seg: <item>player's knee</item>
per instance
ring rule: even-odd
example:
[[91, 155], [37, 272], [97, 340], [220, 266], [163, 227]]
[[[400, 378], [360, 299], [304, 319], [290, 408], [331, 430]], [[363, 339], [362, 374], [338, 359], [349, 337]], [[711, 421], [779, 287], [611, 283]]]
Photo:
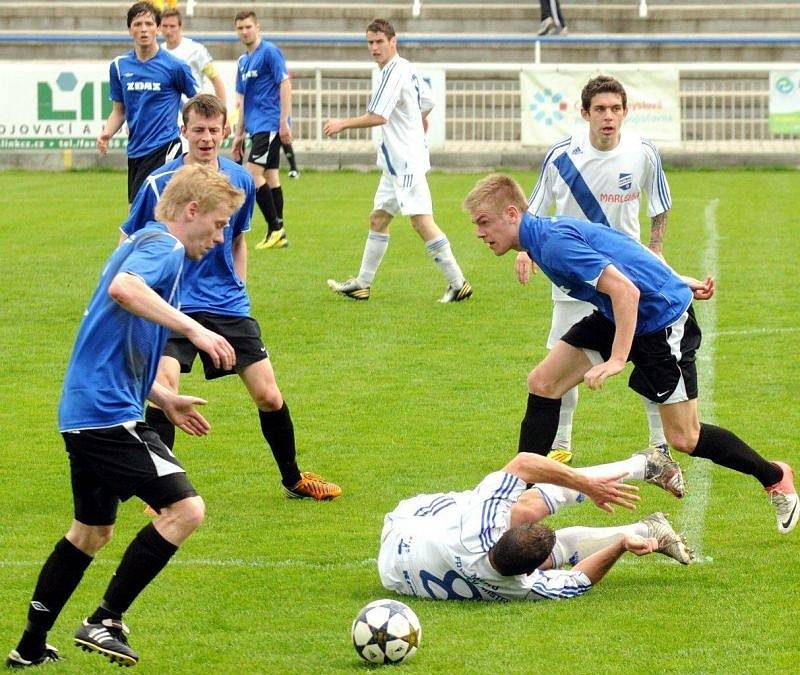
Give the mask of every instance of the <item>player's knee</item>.
[[380, 233], [384, 233], [388, 231], [390, 220], [385, 212], [379, 211], [374, 211], [370, 213], [369, 220], [369, 226], [371, 231]]
[[199, 496], [194, 496], [183, 501], [179, 513], [180, 525], [184, 532], [190, 533], [198, 529], [204, 520], [205, 516], [205, 504], [203, 499]]
[[528, 392], [547, 398], [559, 398], [559, 393], [556, 388], [556, 384], [547, 378], [539, 368], [536, 368], [530, 372], [527, 379]]
[[84, 553], [88, 555], [93, 556], [112, 540], [114, 528], [114, 525], [94, 526], [90, 526], [82, 525], [78, 527], [73, 526], [67, 535], [67, 539], [77, 548]]
[[259, 409], [265, 412], [273, 412], [281, 409], [283, 405], [283, 400], [282, 395], [277, 385], [273, 385], [264, 388], [253, 396], [254, 401]]
[[691, 454], [697, 444], [699, 436], [699, 429], [696, 434], [690, 429], [669, 429], [665, 428], [665, 436], [670, 447], [681, 453]]

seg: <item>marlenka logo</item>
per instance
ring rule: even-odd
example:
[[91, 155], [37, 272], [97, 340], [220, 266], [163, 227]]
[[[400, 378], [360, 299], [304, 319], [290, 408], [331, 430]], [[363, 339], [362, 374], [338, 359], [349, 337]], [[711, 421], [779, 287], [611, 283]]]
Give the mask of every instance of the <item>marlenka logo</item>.
[[619, 176], [618, 185], [619, 189], [625, 191], [629, 190], [632, 186], [632, 174], [628, 173], [620, 173]]
[[790, 93], [794, 90], [794, 85], [790, 77], [781, 77], [775, 81], [775, 87], [778, 92], [785, 95]]
[[563, 95], [559, 92], [554, 92], [549, 89], [545, 89], [537, 92], [533, 95], [533, 101], [529, 104], [528, 108], [531, 112], [534, 120], [538, 123], [550, 126], [555, 122], [563, 120], [568, 106], [563, 99]]

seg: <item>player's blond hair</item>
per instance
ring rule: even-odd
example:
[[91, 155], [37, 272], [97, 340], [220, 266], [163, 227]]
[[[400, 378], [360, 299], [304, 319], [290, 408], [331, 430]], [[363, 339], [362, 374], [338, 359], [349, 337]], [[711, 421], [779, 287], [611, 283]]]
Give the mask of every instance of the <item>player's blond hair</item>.
[[234, 187], [225, 175], [215, 167], [195, 164], [184, 166], [176, 172], [169, 182], [155, 210], [155, 216], [158, 221], [173, 221], [178, 219], [183, 208], [190, 202], [197, 202], [200, 213], [207, 214], [219, 208], [226, 208], [232, 213], [243, 205], [245, 195], [243, 191]]
[[492, 211], [499, 212], [509, 205], [514, 205], [522, 214], [528, 210], [528, 202], [522, 189], [518, 183], [510, 177], [502, 174], [491, 174], [478, 182], [464, 199], [462, 206], [468, 213], [474, 213], [480, 207], [487, 208]]

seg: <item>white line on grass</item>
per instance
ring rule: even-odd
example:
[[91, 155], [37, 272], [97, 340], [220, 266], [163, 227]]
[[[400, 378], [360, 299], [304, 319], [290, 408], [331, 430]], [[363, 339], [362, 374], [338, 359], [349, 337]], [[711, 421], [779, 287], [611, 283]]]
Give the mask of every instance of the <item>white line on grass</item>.
[[[271, 569], [288, 568], [321, 570], [330, 569], [355, 569], [376, 566], [378, 560], [371, 558], [361, 560], [325, 563], [310, 561], [289, 559], [281, 560], [269, 560], [257, 558], [250, 559], [242, 558], [215, 559], [207, 558], [179, 558], [170, 561], [170, 565], [193, 567], [221, 567]], [[43, 560], [0, 560], [0, 568], [12, 568], [41, 567]], [[102, 559], [94, 562], [93, 566], [117, 566], [120, 561], [112, 559]]]
[[[710, 461], [703, 459], [691, 459], [685, 472], [688, 489], [681, 513], [681, 529], [685, 532], [689, 546], [694, 548], [697, 562], [711, 562], [712, 558], [703, 555], [703, 537], [705, 526], [705, 517], [711, 486]], [[700, 400], [700, 418], [713, 424], [714, 416], [715, 344], [717, 319], [716, 300], [695, 303], [695, 309], [699, 323], [703, 332], [703, 347], [698, 351], [697, 359]], [[707, 203], [704, 212], [704, 222], [706, 234], [706, 244], [702, 261], [701, 276], [710, 275], [716, 278], [718, 261], [718, 234], [716, 216], [719, 199], [714, 199]]]
[[[719, 331], [710, 335], [717, 336], [748, 336], [767, 335], [787, 333], [794, 333], [800, 331], [800, 327], [782, 327], [768, 328], [738, 329]], [[704, 335], [706, 334], [704, 330]]]

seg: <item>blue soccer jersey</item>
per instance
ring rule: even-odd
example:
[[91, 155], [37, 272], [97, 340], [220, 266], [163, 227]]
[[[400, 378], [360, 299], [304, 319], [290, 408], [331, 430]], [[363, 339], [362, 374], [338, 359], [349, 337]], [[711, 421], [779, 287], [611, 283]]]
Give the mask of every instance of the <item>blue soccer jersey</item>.
[[665, 328], [675, 322], [691, 304], [693, 293], [686, 283], [675, 274], [673, 270], [641, 243], [609, 227], [569, 217], [539, 218], [526, 213], [523, 217], [519, 235], [520, 244], [554, 284], [571, 297], [592, 303], [610, 321], [615, 321], [610, 297], [596, 289], [597, 281], [605, 268], [611, 264], [640, 290], [636, 335], [646, 335]]
[[129, 131], [127, 153], [130, 158], [143, 157], [179, 137], [180, 131], [177, 122], [181, 104], [181, 95], [191, 97], [201, 92], [188, 65], [170, 54], [165, 50], [159, 49], [155, 56], [143, 62], [139, 60], [133, 50], [114, 59], [110, 66], [110, 100], [124, 104], [126, 121]]
[[252, 136], [257, 133], [278, 131], [280, 124], [280, 84], [289, 77], [284, 58], [280, 50], [272, 43], [262, 40], [257, 48], [251, 53], [246, 53], [240, 56], [237, 63], [236, 91], [244, 97], [245, 130]]
[[128, 273], [137, 276], [162, 298], [174, 307], [178, 306], [180, 276], [185, 256], [184, 246], [160, 223], [153, 222], [134, 236], [122, 243], [107, 263], [81, 323], [65, 377], [58, 415], [59, 430], [63, 432], [78, 429], [105, 428], [143, 419], [144, 403], [155, 379], [159, 359], [163, 351], [169, 332], [166, 328], [137, 316], [125, 310], [108, 295], [109, 285], [118, 273]]
[[[249, 173], [239, 165], [226, 158], [219, 158], [219, 168], [228, 178], [233, 186], [244, 191], [246, 196], [243, 206], [233, 214], [225, 231], [224, 245], [214, 247], [199, 261], [185, 261], [181, 288], [181, 310], [187, 313], [202, 312], [233, 316], [249, 316], [250, 305], [245, 286], [235, 270], [233, 258], [233, 241], [249, 229], [255, 202], [255, 189], [253, 180]], [[121, 228], [127, 236], [140, 230], [155, 218], [155, 208], [167, 184], [184, 163], [185, 155], [159, 168], [147, 178], [132, 203], [128, 218]]]

